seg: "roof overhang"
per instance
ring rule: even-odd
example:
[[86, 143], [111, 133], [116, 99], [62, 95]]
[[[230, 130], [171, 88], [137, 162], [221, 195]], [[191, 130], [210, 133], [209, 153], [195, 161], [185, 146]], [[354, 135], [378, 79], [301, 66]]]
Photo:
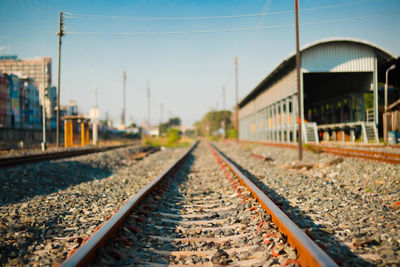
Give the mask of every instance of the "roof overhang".
[[[239, 107], [243, 107], [245, 105], [262, 92], [271, 85], [277, 81], [280, 77], [284, 75], [289, 71], [295, 68], [295, 59], [296, 55], [293, 51], [289, 56], [284, 59], [269, 75], [265, 78], [246, 96], [239, 102]], [[301, 48], [301, 52], [303, 52], [314, 47], [325, 44], [330, 43], [352, 43], [365, 46], [372, 48], [375, 52], [377, 56], [378, 62], [378, 66], [391, 60], [396, 59], [394, 55], [386, 50], [375, 44], [367, 41], [353, 38], [327, 38], [306, 45]]]

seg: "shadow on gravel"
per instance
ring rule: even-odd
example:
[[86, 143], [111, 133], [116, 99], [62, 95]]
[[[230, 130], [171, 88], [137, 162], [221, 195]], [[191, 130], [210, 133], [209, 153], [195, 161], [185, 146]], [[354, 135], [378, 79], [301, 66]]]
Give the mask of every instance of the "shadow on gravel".
[[[225, 156], [228, 159], [245, 175], [255, 184], [280, 208], [285, 211], [286, 215], [298, 225], [312, 239], [339, 265], [350, 266], [373, 266], [372, 264], [364, 260], [354, 253], [345, 245], [332, 234], [328, 233], [319, 225], [315, 224], [309, 216], [303, 214], [301, 210], [296, 207], [292, 206], [288, 200], [262, 182], [255, 176], [251, 173], [243, 168], [232, 159], [219, 150], [219, 152]], [[326, 244], [330, 244], [327, 247]]]
[[[50, 253], [50, 249], [44, 245], [46, 240], [53, 240], [65, 231], [64, 226], [61, 224], [62, 220], [62, 216], [54, 216], [45, 220], [40, 219], [35, 222], [35, 224], [29, 225], [25, 222], [22, 222], [17, 215], [12, 215], [8, 217], [10, 223], [0, 234], [4, 234], [5, 240], [0, 240], [0, 266], [6, 265], [9, 266], [28, 266], [30, 261], [40, 262], [43, 265], [50, 265], [49, 262], [43, 262], [44, 258], [38, 255], [37, 251]], [[23, 233], [24, 237], [19, 239], [14, 233]], [[54, 249], [61, 246], [58, 244], [54, 244]], [[66, 256], [65, 252], [59, 254], [59, 257], [63, 255]]]
[[95, 179], [101, 179], [110, 176], [113, 172], [110, 164], [105, 159], [98, 162], [87, 164], [77, 161], [67, 160], [69, 161], [47, 161], [34, 164], [28, 164], [0, 170], [0, 207], [12, 203], [18, 203], [38, 195], [45, 195], [65, 189], [65, 188]]

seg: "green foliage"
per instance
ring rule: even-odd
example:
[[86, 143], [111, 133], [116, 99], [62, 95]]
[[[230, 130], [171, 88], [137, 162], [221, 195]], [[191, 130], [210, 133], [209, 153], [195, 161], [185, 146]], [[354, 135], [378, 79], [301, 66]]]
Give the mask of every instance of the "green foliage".
[[207, 139], [209, 141], [219, 141], [220, 138], [216, 136], [208, 136]]
[[233, 126], [231, 120], [231, 112], [227, 110], [223, 110], [219, 111], [211, 111], [205, 114], [201, 121], [195, 123], [195, 127], [196, 126], [198, 130], [198, 134], [202, 136], [216, 136], [220, 135], [219, 130], [220, 129], [224, 127], [225, 127], [225, 131], [229, 132], [229, 131], [233, 129]]
[[167, 137], [168, 141], [167, 144], [169, 145], [173, 145], [179, 141], [181, 137], [180, 135], [180, 131], [176, 129], [172, 128], [169, 128], [167, 133]]
[[145, 138], [145, 144], [151, 146], [156, 147], [160, 147], [162, 146], [161, 141], [159, 138], [154, 138], [149, 137]]
[[234, 129], [229, 129], [227, 132], [227, 136], [225, 137], [232, 139], [236, 139], [237, 137], [237, 131]]
[[181, 121], [180, 118], [176, 117], [169, 119], [169, 121], [165, 123], [162, 124], [161, 123], [159, 127], [160, 135], [164, 136], [168, 131], [168, 129], [174, 126], [179, 126], [181, 125]]
[[374, 102], [373, 95], [371, 92], [366, 92], [368, 93], [364, 93], [364, 97], [365, 109], [372, 109], [374, 105], [373, 100]]

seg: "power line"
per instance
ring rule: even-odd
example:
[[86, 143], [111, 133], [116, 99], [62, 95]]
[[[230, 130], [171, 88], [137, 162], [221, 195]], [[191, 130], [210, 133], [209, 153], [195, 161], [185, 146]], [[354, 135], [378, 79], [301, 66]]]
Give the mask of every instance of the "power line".
[[392, 12], [390, 13], [385, 13], [374, 15], [361, 16], [352, 18], [342, 18], [327, 20], [316, 21], [310, 22], [301, 23], [300, 25], [303, 26], [319, 24], [324, 24], [340, 22], [351, 21], [368, 19], [378, 17], [384, 16], [388, 16], [399, 15], [400, 13], [400, 12]]
[[[216, 16], [202, 16], [180, 17], [146, 17], [124, 16], [116, 16], [91, 14], [73, 13], [68, 13], [68, 16], [65, 17], [70, 19], [83, 18], [93, 18], [100, 19], [98, 18], [113, 19], [122, 19], [134, 21], [166, 21], [199, 20], [210, 20], [231, 19], [240, 18], [257, 17], [261, 17], [267, 15], [274, 15], [291, 14], [295, 11], [291, 10], [284, 10], [280, 11], [266, 12], [232, 15]], [[370, 1], [372, 0], [361, 0], [357, 1], [347, 2], [339, 4], [307, 8], [302, 9], [299, 11], [304, 12], [325, 9], [335, 8], [352, 5], [356, 3]]]
[[276, 29], [281, 28], [288, 27], [291, 25], [287, 24], [282, 25], [270, 26], [265, 26], [257, 28], [235, 28], [227, 29], [207, 30], [203, 30], [185, 31], [181, 31], [159, 32], [66, 32], [67, 34], [74, 35], [120, 35], [118, 36], [125, 35], [178, 35], [182, 34], [201, 33], [212, 33], [229, 32], [248, 31], [252, 31], [260, 29]]
[[[246, 28], [236, 28], [208, 30], [179, 31], [159, 32], [66, 32], [66, 34], [73, 35], [103, 35], [126, 36], [138, 36], [161, 35], [178, 35], [187, 34], [210, 33], [235, 32], [255, 31], [259, 30], [272, 29], [286, 28], [292, 26], [292, 24], [280, 24], [282, 25], [266, 26]], [[399, 15], [400, 11], [398, 12], [384, 13], [372, 15], [345, 18], [341, 18], [329, 20], [325, 20], [309, 22], [301, 23], [300, 26], [304, 26], [318, 24], [326, 24], [331, 23], [369, 19], [377, 17], [386, 16]]]
[[67, 18], [71, 19], [80, 18], [94, 18], [99, 19], [97, 18], [118, 19], [124, 19], [132, 21], [166, 21], [189, 20], [209, 20], [228, 19], [241, 18], [252, 17], [256, 17], [268, 15], [272, 15], [289, 14], [294, 11], [288, 10], [283, 11], [269, 12], [260, 13], [244, 14], [235, 15], [215, 16], [193, 17], [141, 17], [119, 16], [96, 15], [94, 14], [73, 14]]

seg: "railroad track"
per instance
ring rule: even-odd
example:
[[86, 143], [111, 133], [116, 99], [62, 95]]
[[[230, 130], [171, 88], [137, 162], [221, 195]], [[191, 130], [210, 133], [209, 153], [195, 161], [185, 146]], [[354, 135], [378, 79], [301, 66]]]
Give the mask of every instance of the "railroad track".
[[377, 161], [394, 164], [400, 164], [400, 153], [396, 153], [382, 152], [368, 150], [354, 149], [344, 148], [340, 148], [324, 146], [316, 146], [320, 148], [324, 151], [324, 152], [341, 156], [361, 158], [364, 159]]
[[97, 147], [81, 149], [76, 150], [62, 151], [47, 153], [31, 155], [5, 158], [0, 158], [0, 168], [6, 168], [19, 165], [44, 161], [49, 160], [53, 160], [72, 157], [89, 154], [103, 152], [119, 148], [125, 147], [130, 145], [116, 145], [118, 146]]
[[253, 264], [279, 264], [287, 266], [307, 265], [312, 266], [336, 266], [336, 264], [263, 193], [229, 161], [212, 146], [207, 147], [203, 144], [195, 144], [170, 167], [128, 201], [103, 225], [90, 237], [86, 239], [72, 251], [62, 266], [104, 265], [111, 266], [139, 265], [146, 266], [189, 265], [210, 266], [210, 264], [217, 265], [249, 266]]
[[[340, 156], [360, 158], [362, 159], [383, 162], [393, 164], [400, 164], [400, 153], [392, 153], [388, 152], [358, 149], [335, 147], [319, 145], [310, 145], [307, 147], [302, 147], [307, 150], [327, 153], [336, 155]], [[282, 143], [259, 142], [251, 141], [240, 141], [242, 142], [258, 144], [262, 145], [279, 147], [283, 148], [287, 148], [298, 149], [298, 146], [294, 144]]]

